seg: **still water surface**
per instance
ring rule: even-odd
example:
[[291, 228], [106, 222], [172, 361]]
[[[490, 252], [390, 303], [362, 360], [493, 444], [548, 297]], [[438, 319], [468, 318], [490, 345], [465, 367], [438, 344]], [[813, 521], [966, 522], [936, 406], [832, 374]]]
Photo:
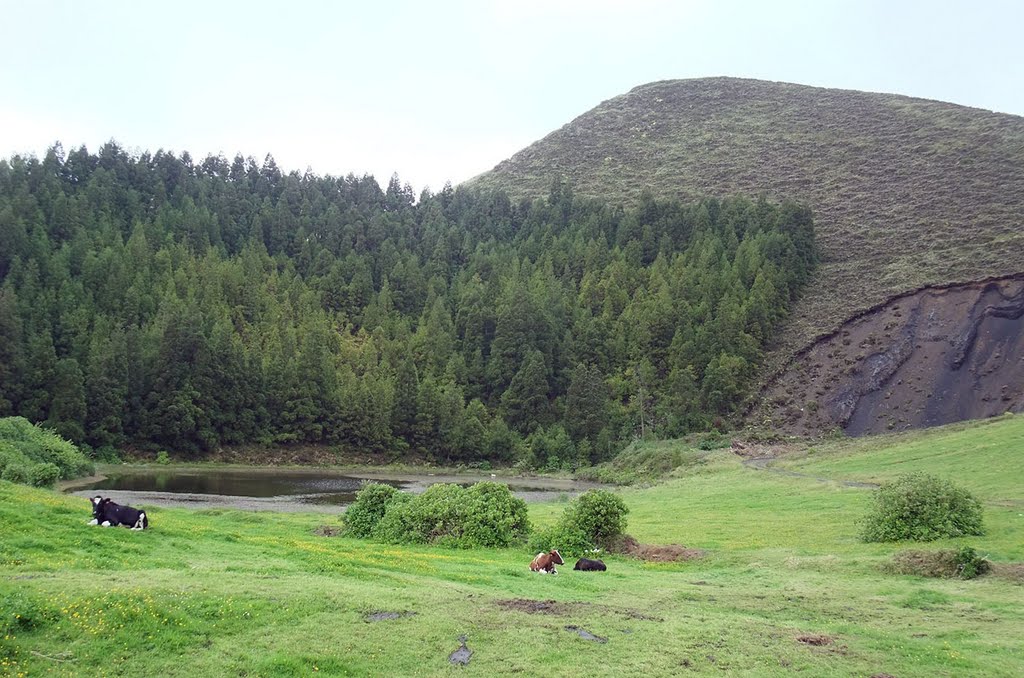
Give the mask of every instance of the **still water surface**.
[[453, 482], [466, 486], [484, 480], [506, 483], [515, 494], [529, 501], [553, 500], [562, 495], [572, 496], [598, 485], [561, 479], [421, 474], [386, 474], [374, 472], [344, 472], [325, 469], [224, 468], [202, 469], [175, 468], [169, 469], [112, 467], [102, 469], [102, 477], [66, 487], [67, 492], [85, 497], [101, 494], [121, 503], [175, 507], [216, 508], [236, 508], [254, 510], [339, 512], [352, 501], [363, 483], [371, 481], [389, 484], [403, 491], [420, 492], [437, 482]]

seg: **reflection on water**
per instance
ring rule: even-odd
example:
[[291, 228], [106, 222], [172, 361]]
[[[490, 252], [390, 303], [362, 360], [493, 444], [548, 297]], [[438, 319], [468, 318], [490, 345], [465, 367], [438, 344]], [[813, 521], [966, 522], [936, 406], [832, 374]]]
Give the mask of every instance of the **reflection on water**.
[[[88, 485], [75, 487], [76, 493], [111, 490], [137, 492], [150, 492], [266, 498], [302, 495], [302, 500], [310, 503], [344, 505], [353, 502], [356, 494], [366, 479], [357, 477], [338, 475], [319, 475], [302, 472], [250, 470], [170, 470], [138, 470], [125, 472], [111, 471], [104, 479]], [[375, 480], [401, 489], [411, 483], [391, 480]]]
[[[72, 492], [81, 496], [110, 492], [145, 493], [145, 500], [159, 503], [162, 496], [169, 503], [205, 504], [217, 497], [220, 503], [230, 503], [231, 498], [256, 501], [278, 499], [295, 503], [342, 507], [354, 502], [356, 494], [363, 484], [370, 481], [387, 484], [405, 491], [420, 491], [434, 482], [455, 482], [466, 488], [477, 482], [447, 477], [410, 476], [402, 479], [370, 478], [342, 474], [330, 471], [300, 471], [257, 469], [121, 469], [108, 470], [104, 479], [85, 485], [76, 485]], [[500, 480], [508, 483], [513, 492], [528, 499], [539, 499], [568, 491], [572, 494], [574, 488], [546, 486], [541, 482], [513, 478]], [[126, 498], [142, 495], [126, 494]]]

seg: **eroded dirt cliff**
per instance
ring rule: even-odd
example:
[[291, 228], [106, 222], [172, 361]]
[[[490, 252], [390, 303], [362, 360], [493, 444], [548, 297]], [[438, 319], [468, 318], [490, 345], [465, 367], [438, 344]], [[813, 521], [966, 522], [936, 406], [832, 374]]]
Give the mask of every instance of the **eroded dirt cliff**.
[[970, 284], [928, 288], [898, 297], [845, 323], [839, 330], [800, 352], [764, 390], [759, 404], [751, 411], [750, 422], [798, 434], [813, 434], [839, 427], [852, 436], [924, 427], [1024, 410], [1024, 274]]

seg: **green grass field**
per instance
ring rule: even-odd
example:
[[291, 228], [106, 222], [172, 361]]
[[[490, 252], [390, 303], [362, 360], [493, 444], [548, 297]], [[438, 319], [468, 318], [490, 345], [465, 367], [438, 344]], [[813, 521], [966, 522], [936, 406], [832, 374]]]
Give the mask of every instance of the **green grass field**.
[[[576, 573], [569, 564], [555, 577], [530, 574], [528, 552], [397, 547], [312, 533], [320, 525], [337, 523], [335, 516], [151, 509], [152, 530], [144, 532], [90, 527], [86, 500], [0, 482], [0, 675], [176, 676], [471, 675], [553, 672], [589, 675], [772, 675], [1024, 676], [1024, 586], [993, 574], [970, 582], [883, 574], [879, 566], [905, 544], [861, 544], [855, 523], [870, 501], [871, 490], [744, 467], [727, 451], [716, 452], [686, 475], [651, 488], [624, 490], [632, 534], [645, 543], [678, 543], [709, 550], [706, 559], [684, 563], [650, 564], [610, 555], [607, 573]], [[986, 507], [987, 536], [926, 546], [968, 543], [1000, 564], [1024, 559], [1024, 416], [885, 439], [832, 442], [778, 463], [789, 470], [830, 479], [884, 480], [906, 470], [925, 469], [949, 476], [981, 497]], [[474, 654], [466, 668], [447, 663], [464, 633]], [[531, 505], [535, 524], [553, 522], [565, 504]], [[586, 641], [565, 627], [580, 627], [608, 641]], [[414, 613], [383, 621], [365, 621], [374, 612]], [[555, 601], [532, 614], [529, 601]]]

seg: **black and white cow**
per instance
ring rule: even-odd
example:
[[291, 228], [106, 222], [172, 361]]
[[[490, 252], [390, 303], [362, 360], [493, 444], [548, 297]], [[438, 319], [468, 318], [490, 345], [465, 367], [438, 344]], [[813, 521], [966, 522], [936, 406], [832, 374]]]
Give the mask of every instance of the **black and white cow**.
[[142, 530], [148, 528], [149, 524], [148, 518], [145, 512], [131, 507], [117, 504], [108, 498], [98, 496], [91, 498], [94, 519], [88, 524], [109, 527], [122, 525], [135, 530]]
[[574, 567], [574, 570], [581, 571], [606, 571], [606, 565], [600, 560], [595, 560], [584, 558], [580, 558]]

